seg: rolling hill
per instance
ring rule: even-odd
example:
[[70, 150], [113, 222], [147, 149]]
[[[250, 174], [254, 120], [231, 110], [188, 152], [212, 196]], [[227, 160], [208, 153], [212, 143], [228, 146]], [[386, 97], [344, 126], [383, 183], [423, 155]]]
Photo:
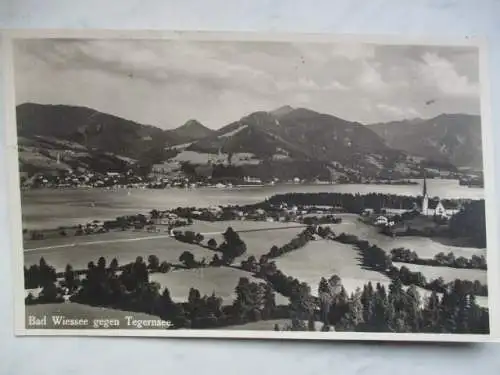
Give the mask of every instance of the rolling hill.
[[479, 116], [463, 114], [443, 114], [428, 120], [418, 119], [375, 124], [367, 126], [385, 140], [386, 144], [392, 148], [397, 149], [432, 160], [448, 162], [458, 167], [482, 168], [482, 155], [481, 120]]
[[161, 148], [169, 141], [167, 133], [157, 127], [144, 125], [115, 116], [97, 111], [89, 108], [63, 105], [43, 105], [31, 103], [25, 103], [17, 107], [17, 119], [18, 135], [23, 137], [30, 138], [37, 136], [49, 137], [81, 144], [89, 150], [99, 150], [140, 160], [142, 154], [152, 149]]
[[329, 179], [334, 171], [347, 172], [375, 176], [384, 168], [393, 168], [398, 161], [406, 161], [406, 156], [403, 152], [393, 150], [374, 132], [362, 124], [350, 122], [331, 115], [319, 113], [308, 109], [285, 106], [270, 112], [254, 112], [220, 129], [209, 136], [187, 146], [184, 151], [216, 155], [227, 155], [227, 159], [234, 162], [238, 155], [245, 155], [247, 161], [241, 163], [245, 164], [246, 173], [268, 177], [272, 175], [283, 175], [284, 169], [290, 169], [290, 173], [285, 173], [286, 177], [295, 173], [300, 173], [306, 176]]

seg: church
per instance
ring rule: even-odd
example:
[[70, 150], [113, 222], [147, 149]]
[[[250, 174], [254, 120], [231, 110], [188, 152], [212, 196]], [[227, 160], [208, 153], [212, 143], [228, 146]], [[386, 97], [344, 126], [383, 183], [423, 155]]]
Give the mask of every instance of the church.
[[449, 216], [441, 201], [439, 200], [436, 206], [433, 210], [429, 210], [429, 197], [427, 189], [427, 182], [425, 174], [424, 176], [422, 196], [422, 201], [420, 209], [420, 214], [427, 216], [433, 216], [431, 215], [442, 217], [447, 217]]

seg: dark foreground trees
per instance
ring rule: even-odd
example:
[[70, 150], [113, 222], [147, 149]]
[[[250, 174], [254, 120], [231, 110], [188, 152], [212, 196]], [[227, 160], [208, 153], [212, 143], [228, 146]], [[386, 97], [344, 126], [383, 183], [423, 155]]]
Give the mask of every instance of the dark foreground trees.
[[[213, 294], [209, 296], [202, 296], [198, 290], [191, 288], [186, 302], [178, 303], [173, 301], [167, 288], [160, 290], [160, 285], [149, 280], [148, 266], [141, 256], [136, 261], [120, 267], [119, 273], [115, 262], [111, 262], [108, 267], [104, 258], [89, 263], [85, 278], [77, 285], [75, 274], [70, 265], [66, 269], [63, 283], [69, 288], [75, 288], [70, 300], [74, 302], [154, 315], [171, 322], [175, 328], [192, 328], [203, 329], [242, 324], [267, 319], [284, 319], [290, 322], [286, 326], [291, 330], [314, 330], [316, 322], [323, 322], [322, 331], [399, 332], [462, 333], [484, 334], [489, 332], [489, 318], [488, 309], [480, 307], [476, 301], [475, 290], [468, 281], [457, 280], [447, 285], [441, 285], [442, 293], [432, 292], [429, 297], [423, 299], [415, 285], [406, 286], [399, 276], [394, 278], [388, 287], [378, 284], [374, 287], [370, 282], [351, 294], [347, 293], [340, 278], [334, 275], [328, 279], [322, 278], [319, 283], [317, 296], [313, 295], [309, 285], [278, 270], [275, 263], [263, 257], [257, 262], [253, 258], [250, 263], [255, 267], [255, 277], [262, 278], [263, 282], [254, 282], [242, 276], [235, 288], [236, 298], [232, 304], [224, 305], [222, 299]], [[37, 300], [31, 295], [26, 298], [26, 304], [63, 302], [62, 291], [54, 282], [46, 282]], [[277, 306], [275, 298], [276, 291], [289, 298], [288, 306]], [[49, 266], [42, 262], [43, 268]]]

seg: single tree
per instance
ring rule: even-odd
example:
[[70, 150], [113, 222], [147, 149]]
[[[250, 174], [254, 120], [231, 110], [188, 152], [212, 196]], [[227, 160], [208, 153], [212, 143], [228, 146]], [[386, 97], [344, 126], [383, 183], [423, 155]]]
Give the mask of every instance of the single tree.
[[180, 262], [184, 264], [186, 268], [193, 268], [195, 265], [195, 259], [193, 254], [192, 253], [188, 251], [185, 251], [180, 255], [179, 260]]

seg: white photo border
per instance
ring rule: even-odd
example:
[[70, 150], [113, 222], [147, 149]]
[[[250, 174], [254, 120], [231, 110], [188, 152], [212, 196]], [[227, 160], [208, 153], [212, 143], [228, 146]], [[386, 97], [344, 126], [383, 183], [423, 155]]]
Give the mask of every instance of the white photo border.
[[[305, 33], [212, 31], [111, 30], [43, 29], [28, 29], [24, 30], [1, 30], [0, 66], [2, 70], [2, 87], [4, 95], [5, 111], [3, 118], [5, 122], [5, 136], [4, 153], [6, 162], [8, 195], [8, 212], [10, 220], [10, 242], [14, 280], [14, 331], [16, 336], [96, 336], [206, 338], [329, 340], [363, 341], [438, 342], [450, 342], [463, 343], [500, 341], [500, 299], [499, 278], [496, 266], [500, 270], [497, 208], [494, 181], [494, 136], [491, 118], [491, 111], [488, 51], [486, 40], [477, 37], [451, 38], [429, 37], [412, 37], [388, 35], [310, 34]], [[183, 329], [179, 330], [101, 329], [28, 329], [25, 325], [25, 307], [24, 300], [22, 220], [17, 141], [14, 74], [12, 44], [19, 39], [105, 39], [211, 41], [270, 42], [349, 43], [358, 43], [384, 45], [412, 45], [454, 47], [477, 47], [479, 54], [482, 148], [484, 172], [486, 210], [487, 246], [486, 256], [488, 267], [487, 275], [488, 285], [488, 304], [490, 324], [490, 333], [482, 335], [474, 334], [385, 333], [367, 332], [296, 332], [217, 330], [205, 330]]]

